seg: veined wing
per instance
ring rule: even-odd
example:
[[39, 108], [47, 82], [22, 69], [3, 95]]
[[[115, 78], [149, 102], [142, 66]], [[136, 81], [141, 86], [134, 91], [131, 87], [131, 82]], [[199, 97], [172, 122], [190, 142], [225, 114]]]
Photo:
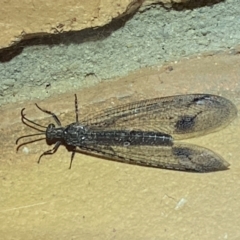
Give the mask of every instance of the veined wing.
[[94, 146], [90, 149], [83, 150], [88, 153], [91, 151], [98, 156], [105, 158], [111, 159], [116, 161], [144, 166], [168, 169], [187, 171], [202, 172], [209, 172], [222, 170], [226, 170], [229, 165], [222, 157], [217, 154], [206, 148], [200, 147], [196, 145], [175, 143], [173, 146], [149, 146], [143, 145], [133, 146], [131, 145], [127, 147], [123, 146]]
[[162, 132], [172, 135], [176, 139], [183, 139], [203, 135], [221, 129], [230, 123], [237, 115], [237, 110], [234, 104], [229, 100], [219, 96], [206, 94], [189, 94], [187, 95], [180, 95], [144, 100], [127, 104], [121, 105], [115, 108], [103, 110], [92, 117], [84, 120], [82, 123], [94, 128], [103, 128], [107, 130], [127, 129], [128, 130], [155, 131]]

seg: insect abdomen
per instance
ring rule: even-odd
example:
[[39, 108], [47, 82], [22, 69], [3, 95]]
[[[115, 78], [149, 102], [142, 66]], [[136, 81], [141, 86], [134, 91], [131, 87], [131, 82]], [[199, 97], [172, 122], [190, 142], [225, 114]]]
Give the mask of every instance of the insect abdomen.
[[171, 136], [170, 135], [158, 132], [142, 131], [135, 131], [119, 130], [113, 131], [115, 130], [112, 131], [90, 132], [91, 137], [87, 139], [90, 140], [90, 139], [95, 142], [99, 145], [123, 145], [127, 147], [127, 146], [132, 145], [151, 145], [168, 146], [172, 146], [173, 144], [173, 140]]

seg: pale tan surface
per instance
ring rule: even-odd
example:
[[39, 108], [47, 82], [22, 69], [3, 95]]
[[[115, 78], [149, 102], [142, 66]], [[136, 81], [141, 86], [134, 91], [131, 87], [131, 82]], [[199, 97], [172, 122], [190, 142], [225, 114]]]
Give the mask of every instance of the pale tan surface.
[[[84, 1], [60, 0], [56, 1], [40, 0], [36, 1], [34, 0], [30, 1], [24, 0], [19, 1], [17, 0], [10, 1], [0, 0], [1, 9], [0, 10], [0, 49], [10, 46], [15, 43], [20, 41], [20, 40], [53, 33], [56, 34], [64, 32], [80, 30], [93, 27], [97, 27], [105, 25], [112, 21], [112, 19], [117, 18], [133, 12], [145, 1], [143, 0], [90, 0]], [[173, 1], [170, 0], [153, 0], [143, 3], [146, 5], [158, 2], [162, 2], [165, 4]], [[187, 0], [175, 0], [172, 2], [184, 2]]]
[[102, 26], [110, 22], [114, 18], [119, 17], [127, 12], [135, 10], [141, 3], [141, 1], [131, 0], [101, 0], [75, 1], [67, 0], [49, 1], [45, 0], [31, 1], [24, 0], [20, 1], [17, 0], [9, 1], [0, 0], [1, 9], [0, 10], [0, 29], [1, 33], [0, 38], [0, 48], [9, 46], [16, 42], [18, 42], [22, 39], [30, 38], [36, 36], [40, 36], [45, 34], [65, 32], [68, 31], [79, 30], [92, 27]]
[[[35, 132], [20, 123], [20, 109], [25, 106], [27, 116], [32, 119], [41, 119], [46, 116], [34, 108], [33, 102], [6, 106], [1, 109], [0, 141], [2, 152], [0, 156], [1, 181], [0, 208], [0, 233], [1, 239], [145, 239], [240, 239], [239, 223], [240, 213], [240, 152], [239, 147], [240, 137], [240, 122], [239, 117], [226, 128], [218, 132], [198, 138], [185, 141], [207, 147], [224, 157], [231, 165], [228, 171], [204, 174], [190, 173], [148, 168], [113, 162], [79, 154], [76, 154], [72, 170], [68, 170], [70, 155], [62, 146], [55, 155], [43, 158], [39, 166], [36, 162], [40, 154], [49, 148], [44, 141], [28, 145], [16, 154], [14, 142], [18, 136]], [[176, 94], [195, 93], [202, 92], [222, 95], [233, 101], [240, 110], [239, 86], [240, 66], [239, 55], [233, 56], [220, 55], [199, 59], [185, 60], [179, 63], [169, 64], [159, 69], [142, 70], [125, 78], [112, 82], [105, 82], [93, 87], [76, 92], [79, 98], [80, 114], [85, 115], [89, 114], [97, 108], [103, 108], [138, 99], [158, 97]], [[63, 122], [64, 125], [74, 120], [73, 93], [68, 93], [38, 103], [42, 107], [55, 112]], [[51, 122], [51, 119], [43, 119], [42, 123]], [[87, 108], [88, 104], [93, 107]]]

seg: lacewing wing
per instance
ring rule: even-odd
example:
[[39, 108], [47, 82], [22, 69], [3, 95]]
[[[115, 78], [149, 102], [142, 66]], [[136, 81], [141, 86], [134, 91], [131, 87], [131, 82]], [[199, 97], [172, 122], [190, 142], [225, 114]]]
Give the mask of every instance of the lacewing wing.
[[202, 94], [189, 94], [185, 95], [180, 95], [144, 100], [127, 104], [121, 105], [117, 107], [101, 111], [93, 116], [83, 120], [81, 123], [87, 126], [94, 126], [106, 129], [124, 129], [161, 132], [169, 134], [175, 138], [173, 139], [185, 139], [203, 135], [220, 130], [229, 124], [237, 115], [237, 110], [234, 104], [227, 99], [216, 95]]

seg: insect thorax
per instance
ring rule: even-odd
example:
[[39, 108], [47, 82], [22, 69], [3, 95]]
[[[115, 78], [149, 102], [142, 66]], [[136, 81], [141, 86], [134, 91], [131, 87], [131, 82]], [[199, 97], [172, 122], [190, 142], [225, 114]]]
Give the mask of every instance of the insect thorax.
[[56, 142], [59, 141], [67, 145], [71, 145], [78, 146], [81, 141], [81, 139], [86, 133], [88, 131], [86, 127], [78, 123], [73, 123], [65, 127], [55, 127], [55, 125], [53, 124], [49, 124], [46, 131], [46, 138], [47, 142], [51, 144]]
[[89, 131], [87, 127], [78, 123], [73, 123], [69, 125], [63, 130], [62, 139], [66, 145], [76, 146], [80, 146], [84, 141]]

